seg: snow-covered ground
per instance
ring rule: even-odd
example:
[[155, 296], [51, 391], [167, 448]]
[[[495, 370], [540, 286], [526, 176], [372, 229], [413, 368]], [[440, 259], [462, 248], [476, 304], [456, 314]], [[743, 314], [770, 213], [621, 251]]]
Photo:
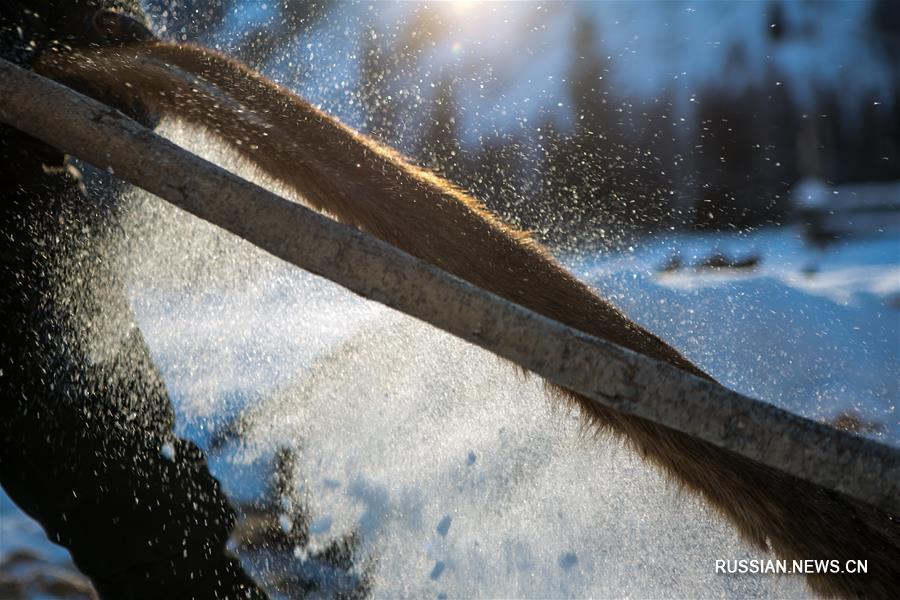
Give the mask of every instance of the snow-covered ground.
[[[900, 382], [900, 242], [895, 231], [866, 238], [850, 238], [822, 248], [807, 245], [799, 229], [785, 228], [738, 234], [678, 235], [641, 244], [634, 250], [615, 256], [582, 260], [575, 268], [585, 279], [599, 287], [628, 314], [669, 341], [727, 386], [816, 420], [831, 421], [843, 414], [856, 416], [867, 425], [865, 433], [900, 446]], [[757, 261], [757, 265], [741, 269], [696, 268], [718, 254], [731, 261]], [[660, 272], [675, 256], [683, 267]]]
[[[214, 453], [210, 465], [238, 503], [260, 496], [275, 452], [289, 447], [297, 457], [293, 475], [309, 516], [310, 545], [295, 550], [298, 563], [346, 534], [357, 535], [357, 571], [364, 572], [376, 597], [558, 596], [710, 597], [715, 596], [806, 596], [802, 581], [794, 577], [716, 575], [715, 558], [759, 557], [703, 505], [679, 492], [617, 444], [584, 432], [576, 415], [547, 401], [536, 378], [525, 379], [495, 357], [450, 336], [222, 238], [201, 224], [185, 223], [190, 235], [165, 235], [171, 251], [145, 254], [134, 264], [130, 287], [139, 322], [178, 408], [180, 432], [206, 446], [234, 415], [242, 415], [241, 435]], [[869, 434], [894, 444], [900, 443], [897, 409], [900, 360], [900, 242], [889, 236], [850, 240], [822, 250], [808, 247], [793, 228], [744, 234], [677, 236], [644, 241], [618, 255], [562, 257], [581, 276], [615, 300], [629, 315], [651, 328], [729, 386], [821, 421], [846, 413], [857, 417]], [[0, 557], [24, 546], [59, 563], [65, 555], [43, 539], [42, 533], [3, 497]], [[277, 579], [295, 567], [244, 550], [241, 557], [264, 579]], [[717, 252], [733, 260], [758, 257], [755, 268], [711, 270], [693, 267]], [[684, 266], [660, 272], [676, 253]]]

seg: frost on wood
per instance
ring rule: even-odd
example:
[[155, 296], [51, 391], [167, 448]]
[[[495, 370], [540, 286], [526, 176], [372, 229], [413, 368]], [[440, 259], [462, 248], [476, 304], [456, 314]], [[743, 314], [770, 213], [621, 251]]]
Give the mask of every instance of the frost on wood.
[[900, 450], [820, 424], [689, 375], [676, 368], [584, 334], [490, 294], [370, 236], [336, 222], [249, 183], [167, 141], [113, 109], [0, 59], [0, 120], [130, 182], [292, 264], [333, 281], [358, 294], [418, 318], [484, 348], [592, 400], [678, 430], [806, 480], [892, 512], [900, 513]]

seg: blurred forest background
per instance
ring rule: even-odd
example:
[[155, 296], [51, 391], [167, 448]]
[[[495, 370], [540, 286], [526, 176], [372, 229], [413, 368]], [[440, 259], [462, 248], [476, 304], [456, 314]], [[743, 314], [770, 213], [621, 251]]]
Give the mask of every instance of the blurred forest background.
[[890, 0], [838, 2], [771, 1], [739, 3], [712, 2], [396, 3], [264, 2], [241, 0], [149, 0], [148, 6], [163, 36], [217, 47], [252, 65], [344, 120], [447, 176], [512, 221], [556, 245], [572, 241], [615, 245], [636, 233], [671, 228], [740, 228], [783, 223], [792, 218], [791, 188], [811, 176], [831, 184], [900, 180], [900, 3]]

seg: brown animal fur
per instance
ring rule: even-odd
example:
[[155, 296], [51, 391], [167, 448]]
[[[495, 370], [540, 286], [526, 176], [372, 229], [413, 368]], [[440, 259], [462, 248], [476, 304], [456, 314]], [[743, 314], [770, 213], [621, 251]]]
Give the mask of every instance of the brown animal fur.
[[[297, 190], [309, 204], [494, 293], [578, 329], [671, 364], [700, 377], [711, 378], [654, 335], [640, 327], [566, 271], [525, 234], [503, 224], [476, 201], [433, 174], [410, 165], [402, 157], [336, 121], [283, 88], [222, 55], [196, 47], [150, 42], [119, 48], [92, 49], [62, 54], [46, 53], [35, 70], [102, 99], [144, 105], [161, 114], [177, 117], [215, 132], [264, 172]], [[823, 596], [887, 598], [895, 594], [900, 580], [900, 526], [896, 517], [660, 425], [615, 411], [567, 390], [551, 385], [554, 394], [575, 405], [597, 427], [617, 434], [681, 485], [701, 496], [736, 527], [746, 540], [785, 559], [868, 559], [868, 575], [832, 574], [806, 575], [810, 587]]]

